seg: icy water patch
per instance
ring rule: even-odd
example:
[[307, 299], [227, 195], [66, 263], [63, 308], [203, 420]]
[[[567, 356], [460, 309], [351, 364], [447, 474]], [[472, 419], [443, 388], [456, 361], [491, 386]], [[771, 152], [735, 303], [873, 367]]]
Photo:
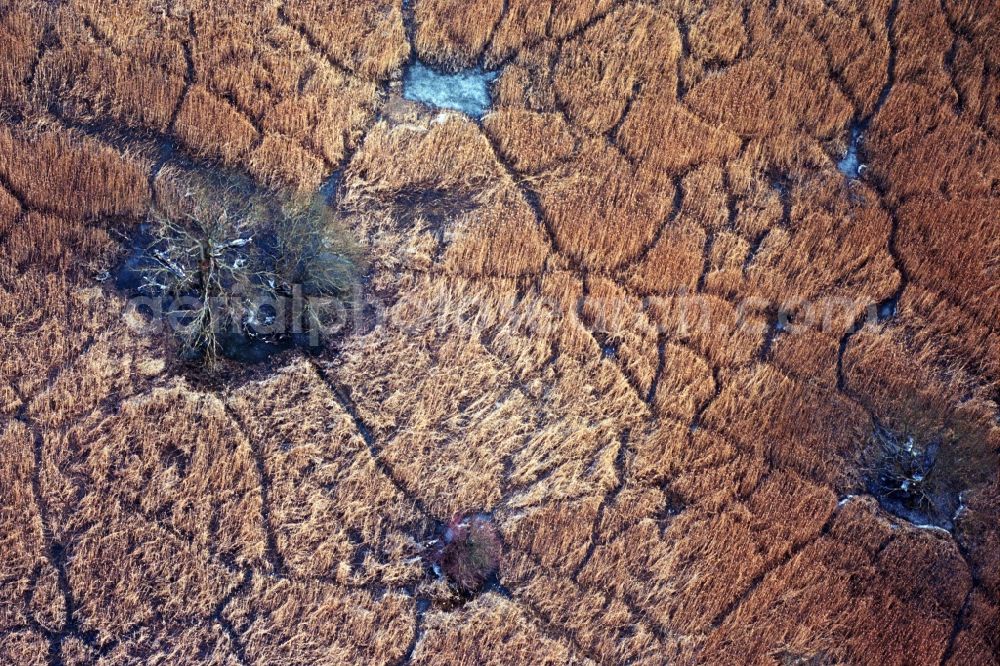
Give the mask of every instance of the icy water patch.
[[837, 164], [838, 169], [846, 176], [851, 179], [856, 179], [860, 176], [861, 170], [861, 166], [858, 152], [861, 134], [860, 128], [854, 125], [851, 129], [850, 138], [847, 151], [845, 155]]
[[499, 71], [486, 71], [480, 67], [470, 68], [454, 73], [440, 72], [419, 61], [415, 61], [406, 71], [403, 83], [403, 98], [439, 108], [455, 109], [475, 118], [480, 118], [485, 114], [491, 103], [489, 86], [499, 75]]

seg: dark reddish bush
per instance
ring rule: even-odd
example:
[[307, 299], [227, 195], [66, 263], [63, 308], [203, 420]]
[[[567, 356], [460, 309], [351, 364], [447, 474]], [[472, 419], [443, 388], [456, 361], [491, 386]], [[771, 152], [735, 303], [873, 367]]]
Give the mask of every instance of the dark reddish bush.
[[465, 593], [473, 593], [479, 591], [489, 579], [495, 575], [498, 569], [502, 546], [495, 528], [489, 518], [481, 515], [457, 516], [450, 521], [432, 556], [432, 560], [453, 586]]

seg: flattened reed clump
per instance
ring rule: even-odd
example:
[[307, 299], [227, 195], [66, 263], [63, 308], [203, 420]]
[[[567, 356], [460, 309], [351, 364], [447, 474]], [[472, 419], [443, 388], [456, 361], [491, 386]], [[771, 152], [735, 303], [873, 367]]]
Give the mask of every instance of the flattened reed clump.
[[293, 345], [315, 347], [347, 325], [360, 273], [361, 251], [332, 209], [316, 199], [298, 199], [263, 191], [235, 177], [197, 177], [169, 173], [167, 184], [158, 183], [159, 195], [134, 242], [135, 247], [118, 273], [118, 286], [146, 298], [141, 301], [179, 337], [184, 357], [204, 359], [211, 366], [220, 356], [254, 362]]
[[469, 595], [479, 592], [497, 574], [502, 548], [501, 543], [495, 528], [489, 518], [481, 515], [456, 516], [448, 523], [443, 535], [430, 555], [430, 560], [459, 592]]

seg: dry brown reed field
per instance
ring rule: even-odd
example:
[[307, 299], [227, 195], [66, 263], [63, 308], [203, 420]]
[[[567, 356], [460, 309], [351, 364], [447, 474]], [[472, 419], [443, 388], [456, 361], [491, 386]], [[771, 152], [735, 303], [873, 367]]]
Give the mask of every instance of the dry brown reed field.
[[[973, 0], [406, 0], [64, 0], [0, 0], [0, 664], [896, 664], [989, 665], [1000, 658], [1000, 4]], [[174, 336], [153, 333], [116, 278], [163, 192], [192, 172], [231, 174], [287, 196], [323, 195], [363, 248], [369, 267], [354, 328], [317, 349], [284, 351], [255, 366], [225, 360], [212, 373], [180, 357]], [[498, 70], [490, 111], [481, 120], [402, 99], [403, 71], [414, 57], [451, 72], [475, 64]], [[497, 572], [477, 591], [458, 587], [433, 557], [463, 515], [487, 526], [501, 548]], [[847, 153], [858, 155], [857, 170], [838, 164]]]

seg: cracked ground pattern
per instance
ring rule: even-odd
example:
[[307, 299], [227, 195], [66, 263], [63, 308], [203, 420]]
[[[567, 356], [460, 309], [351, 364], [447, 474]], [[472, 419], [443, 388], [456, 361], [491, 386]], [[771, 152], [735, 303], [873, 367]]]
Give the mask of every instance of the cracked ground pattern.
[[[282, 2], [23, 0], [0, 9], [0, 465], [0, 664], [567, 664], [995, 664], [1000, 662], [1000, 336], [1000, 11], [994, 3], [951, 0], [614, 1], [610, 0], [286, 0]], [[310, 194], [321, 187], [371, 255], [368, 295], [378, 313], [374, 323], [318, 354], [282, 353], [265, 364], [206, 379], [177, 361], [170, 337], [148, 333], [107, 278], [157, 195], [177, 174], [202, 169], [243, 171], [263, 185]], [[896, 517], [870, 490], [873, 432], [914, 432], [943, 439], [937, 469], [959, 506], [948, 529]], [[424, 546], [452, 515], [487, 511], [504, 546], [498, 581], [474, 598], [458, 597], [421, 557]], [[403, 68], [413, 57], [450, 70], [476, 65], [499, 70], [491, 110], [480, 122], [402, 99]], [[836, 170], [854, 132], [861, 136], [858, 178]]]

